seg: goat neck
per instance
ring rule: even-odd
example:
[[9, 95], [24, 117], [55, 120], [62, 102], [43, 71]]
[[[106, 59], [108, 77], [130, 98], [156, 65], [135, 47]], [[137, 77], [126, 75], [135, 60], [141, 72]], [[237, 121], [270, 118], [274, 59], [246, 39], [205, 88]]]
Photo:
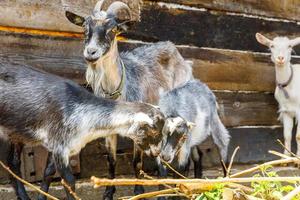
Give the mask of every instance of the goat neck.
[[276, 78], [276, 82], [280, 84], [285, 83], [289, 80], [292, 73], [292, 69], [291, 69], [292, 67], [290, 62], [289, 62], [283, 66], [281, 66], [275, 65]]
[[119, 55], [117, 41], [116, 37], [112, 43], [110, 50], [103, 56], [93, 65], [89, 65], [86, 73], [86, 77], [87, 81], [91, 86], [93, 88], [94, 92], [97, 96], [105, 96], [104, 89], [106, 93], [107, 92], [111, 93], [115, 91], [119, 86], [121, 82], [122, 76], [122, 71], [121, 62], [120, 64], [121, 59]]

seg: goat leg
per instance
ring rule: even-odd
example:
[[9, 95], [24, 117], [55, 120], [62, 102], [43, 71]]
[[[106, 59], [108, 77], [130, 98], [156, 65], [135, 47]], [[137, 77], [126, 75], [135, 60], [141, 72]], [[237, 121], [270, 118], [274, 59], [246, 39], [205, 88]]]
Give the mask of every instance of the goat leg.
[[[9, 167], [14, 173], [20, 177], [21, 177], [21, 173], [20, 169], [21, 163], [21, 158], [20, 160], [22, 150], [23, 148], [23, 144], [17, 143], [19, 144], [11, 144], [10, 150], [8, 155], [7, 162]], [[18, 200], [28, 200], [30, 199], [26, 191], [23, 183], [11, 176], [10, 175], [11, 182], [16, 194]]]
[[[168, 170], [161, 162], [158, 162], [158, 177], [161, 178], [167, 178]], [[165, 189], [165, 186], [161, 185], [158, 186], [159, 190], [161, 190]], [[167, 198], [163, 197], [158, 197], [158, 200], [164, 200]]]
[[[142, 153], [137, 147], [135, 143], [134, 144], [134, 150], [133, 161], [133, 165], [135, 173], [135, 177], [138, 178], [140, 178], [140, 169], [141, 171], [143, 167], [142, 166]], [[144, 187], [140, 185], [135, 185], [134, 190], [134, 194], [137, 195], [144, 193]]]
[[[52, 156], [52, 153], [49, 152], [48, 154], [46, 167], [44, 171], [43, 179], [41, 185], [41, 190], [45, 191], [43, 192], [47, 192], [49, 191], [49, 187], [53, 179], [53, 177], [56, 171], [54, 160]], [[47, 199], [45, 195], [39, 194], [38, 199], [39, 200], [45, 200]]]
[[283, 119], [284, 136], [284, 144], [287, 149], [287, 150], [284, 151], [285, 156], [286, 155], [289, 155], [290, 157], [291, 146], [292, 136], [293, 122], [293, 118], [288, 114], [287, 113], [283, 113], [282, 115]]
[[202, 160], [203, 154], [201, 150], [200, 150], [198, 146], [194, 146], [196, 147], [193, 147], [192, 152], [192, 158], [194, 165], [194, 177], [197, 178], [202, 178], [203, 173]]
[[[59, 173], [61, 177], [71, 189], [71, 190], [75, 192], [75, 178], [72, 173], [70, 167], [65, 165], [63, 161], [63, 159], [61, 155], [59, 154], [53, 154], [53, 158], [55, 162], [56, 168]], [[70, 193], [69, 189], [65, 187], [65, 189], [67, 196], [67, 200], [75, 200], [75, 199]]]
[[[108, 158], [109, 172], [109, 177], [110, 179], [114, 179], [115, 177], [116, 159], [117, 140], [117, 135], [113, 135], [111, 136], [106, 138], [106, 146], [108, 150], [108, 155], [107, 160]], [[116, 191], [116, 190], [115, 186], [107, 186], [105, 191], [103, 195], [103, 200], [113, 200], [113, 196]]]
[[297, 116], [297, 123], [298, 121], [297, 130], [296, 136], [297, 150], [297, 156], [300, 156], [300, 118], [299, 120]]

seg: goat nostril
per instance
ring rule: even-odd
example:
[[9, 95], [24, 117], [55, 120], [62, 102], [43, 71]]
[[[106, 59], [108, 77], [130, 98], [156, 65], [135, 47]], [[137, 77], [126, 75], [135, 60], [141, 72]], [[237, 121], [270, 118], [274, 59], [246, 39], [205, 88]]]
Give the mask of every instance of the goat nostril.
[[92, 48], [88, 48], [90, 49], [87, 49], [88, 54], [91, 55], [95, 55], [97, 51], [97, 49]]
[[284, 59], [284, 57], [280, 56], [278, 58], [279, 61], [283, 61]]

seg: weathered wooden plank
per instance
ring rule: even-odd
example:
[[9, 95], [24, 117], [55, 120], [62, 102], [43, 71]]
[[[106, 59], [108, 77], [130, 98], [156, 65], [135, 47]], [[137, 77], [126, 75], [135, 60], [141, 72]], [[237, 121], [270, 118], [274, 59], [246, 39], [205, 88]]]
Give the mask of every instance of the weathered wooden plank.
[[[78, 1], [62, 0], [52, 0], [48, 1], [38, 0], [33, 0], [29, 1], [25, 0], [17, 0], [13, 1], [9, 0], [2, 0], [0, 3], [0, 25], [18, 27], [22, 27], [38, 29], [47, 30], [69, 31], [82, 32], [82, 30], [68, 21], [65, 16], [65, 12], [64, 8], [83, 15], [84, 16], [89, 15], [97, 1], [98, 0], [82, 0]], [[133, 11], [133, 20], [139, 20], [140, 4], [139, 0], [133, 0], [135, 1], [130, 1], [129, 5]], [[114, 0], [107, 0], [107, 3], [103, 6], [107, 7], [107, 4]], [[128, 2], [128, 0], [122, 0], [120, 1]]]
[[299, 9], [300, 5], [300, 1], [294, 0], [275, 1], [263, 0], [238, 0], [240, 1], [232, 0], [146, 0], [150, 1], [172, 3], [190, 6], [200, 8], [204, 8], [212, 10], [228, 11], [229, 12], [245, 13], [253, 15], [281, 18], [300, 21], [300, 11]]
[[[142, 39], [147, 41], [170, 40], [178, 44], [189, 44], [201, 47], [203, 46], [208, 47], [231, 49], [259, 51], [267, 52], [267, 49], [256, 42], [254, 36], [256, 32], [262, 32], [269, 36], [282, 35], [288, 35], [292, 37], [300, 36], [300, 25], [295, 22], [288, 22], [269, 20], [253, 17], [247, 17], [240, 15], [233, 15], [220, 11], [206, 11], [191, 9], [184, 9], [176, 7], [167, 7], [160, 4], [147, 1], [144, 4], [141, 13], [141, 22], [131, 29], [126, 36], [136, 39]], [[82, 30], [68, 22], [64, 15], [64, 12], [59, 0], [52, 0], [45, 3], [39, 0], [29, 1], [19, 0], [16, 2], [6, 0], [0, 2], [0, 25], [52, 30], [82, 32]], [[83, 0], [76, 3], [73, 2], [74, 6], [79, 5], [88, 5], [92, 0], [82, 3]], [[300, 50], [299, 46], [296, 51]]]
[[222, 120], [225, 125], [229, 127], [244, 126], [267, 125], [277, 125], [281, 123], [277, 120], [278, 116], [277, 112], [278, 108], [277, 103], [272, 94], [263, 94], [259, 93], [255, 94], [247, 93], [215, 92], [217, 97], [220, 109], [219, 111]]
[[59, 38], [38, 36], [34, 36], [19, 34], [8, 34], [0, 31], [0, 42], [1, 46], [0, 53], [0, 62], [7, 62], [18, 63], [31, 66], [42, 69], [55, 74], [68, 78], [70, 78], [80, 83], [84, 83], [85, 63], [82, 56], [82, 44], [81, 40], [77, 39], [69, 38]]
[[[185, 58], [194, 61], [193, 69], [195, 77], [200, 79], [209, 85], [213, 90], [252, 91], [272, 92], [274, 89], [275, 77], [273, 65], [270, 60], [269, 55], [247, 52], [231, 51], [216, 49], [181, 47], [177, 47]], [[83, 45], [81, 40], [76, 38], [49, 37], [43, 36], [34, 36], [19, 34], [8, 34], [0, 31], [0, 57], [2, 62], [15, 62], [36, 67], [61, 76], [72, 79], [80, 83], [84, 83], [85, 79], [84, 75], [85, 71], [85, 62], [82, 55], [82, 51]], [[131, 49], [142, 44], [120, 43], [120, 49]], [[294, 58], [293, 63], [300, 63], [300, 58]]]
[[[26, 180], [30, 182], [34, 182], [41, 181], [43, 177], [44, 172], [47, 161], [48, 151], [43, 146], [39, 145], [40, 146], [25, 146], [22, 152], [22, 160], [21, 167], [22, 177]], [[70, 158], [70, 166], [72, 170], [73, 174], [79, 174], [80, 172], [80, 162], [79, 155], [75, 155]], [[58, 171], [54, 176], [55, 178], [59, 177]]]
[[[268, 52], [268, 50], [257, 42], [255, 38], [255, 33], [260, 32], [272, 37], [276, 35], [287, 35], [293, 37], [300, 36], [300, 25], [294, 22], [289, 22], [269, 21], [257, 18], [231, 15], [226, 14], [223, 12], [210, 12], [198, 10], [189, 10], [177, 8], [171, 8], [154, 3], [146, 3], [142, 10], [141, 21], [129, 32], [128, 37], [145, 40], [146, 41], [169, 40], [178, 44], [192, 45], [202, 47], [208, 47], [238, 50], [247, 50], [263, 52]], [[295, 49], [300, 52], [300, 46]]]
[[[227, 90], [238, 91], [242, 90], [247, 91], [265, 91], [272, 92], [275, 87], [275, 71], [272, 63], [268, 55], [256, 54], [248, 52], [229, 51], [216, 49], [190, 48], [184, 47], [180, 47], [179, 50], [186, 59], [190, 59], [194, 62], [193, 69], [194, 76], [198, 78], [209, 85], [209, 87], [215, 90]], [[295, 62], [300, 62], [300, 59], [294, 59]]]

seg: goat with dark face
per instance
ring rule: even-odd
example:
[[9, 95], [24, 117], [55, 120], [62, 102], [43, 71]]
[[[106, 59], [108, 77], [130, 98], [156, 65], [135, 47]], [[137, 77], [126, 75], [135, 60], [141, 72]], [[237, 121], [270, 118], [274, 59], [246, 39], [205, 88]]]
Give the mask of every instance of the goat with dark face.
[[[160, 132], [164, 122], [163, 115], [154, 107], [148, 104], [114, 101], [101, 98], [95, 96], [71, 81], [25, 66], [0, 63], [0, 138], [4, 137], [14, 143], [40, 143], [44, 146], [52, 153], [53, 159], [48, 159], [49, 165], [49, 171], [45, 172], [49, 179], [56, 172], [53, 169], [55, 166], [63, 179], [75, 190], [75, 180], [69, 168], [69, 157], [79, 153], [82, 148], [88, 143], [100, 137], [106, 137], [114, 133], [118, 133], [125, 137], [133, 139], [138, 146], [144, 150], [149, 151], [153, 148], [160, 148], [159, 143], [161, 136]], [[25, 200], [29, 199], [22, 184], [14, 179], [13, 184], [19, 199]], [[17, 168], [11, 168], [20, 175], [20, 161], [17, 159], [22, 149], [12, 149], [13, 156], [10, 156], [9, 161], [16, 162]], [[47, 190], [51, 180], [41, 186], [43, 190]], [[73, 200], [73, 197], [67, 191], [67, 196], [68, 200]]]
[[227, 151], [230, 139], [228, 132], [222, 123], [218, 115], [216, 98], [212, 92], [206, 85], [199, 81], [195, 80], [191, 80], [185, 84], [162, 95], [160, 99], [159, 106], [161, 110], [167, 118], [162, 131], [164, 137], [162, 150], [160, 156], [162, 159], [170, 163], [176, 161], [181, 166], [185, 166], [188, 162], [189, 157], [191, 155], [195, 165], [194, 169], [195, 177], [200, 179], [202, 175], [202, 169], [201, 160], [202, 154], [198, 146], [208, 137], [212, 136], [214, 142], [218, 148], [222, 160], [226, 162], [227, 156]]
[[[83, 54], [88, 64], [86, 74], [87, 81], [91, 86], [95, 95], [118, 100], [147, 102], [154, 104], [158, 102], [159, 97], [158, 90], [167, 91], [183, 83], [192, 78], [192, 69], [190, 63], [186, 62], [175, 47], [171, 42], [161, 42], [140, 47], [128, 52], [118, 52], [118, 43], [116, 37], [118, 33], [125, 31], [127, 22], [131, 21], [131, 10], [127, 5], [121, 2], [115, 2], [110, 5], [106, 11], [102, 10], [103, 0], [97, 3], [91, 16], [84, 18], [73, 13], [66, 12], [67, 18], [73, 23], [77, 25], [82, 26], [85, 30], [86, 41]], [[114, 136], [106, 139], [107, 146], [109, 153], [110, 178], [115, 178], [114, 171], [115, 166], [117, 138]], [[133, 163], [137, 178], [139, 174], [141, 163], [141, 153], [134, 147], [135, 150]], [[112, 199], [115, 191], [115, 187], [107, 187], [106, 191], [104, 195], [104, 199]], [[134, 190], [138, 194], [143, 192], [143, 187], [137, 185]], [[152, 147], [152, 152], [156, 151], [155, 155], [159, 154], [158, 150]]]

